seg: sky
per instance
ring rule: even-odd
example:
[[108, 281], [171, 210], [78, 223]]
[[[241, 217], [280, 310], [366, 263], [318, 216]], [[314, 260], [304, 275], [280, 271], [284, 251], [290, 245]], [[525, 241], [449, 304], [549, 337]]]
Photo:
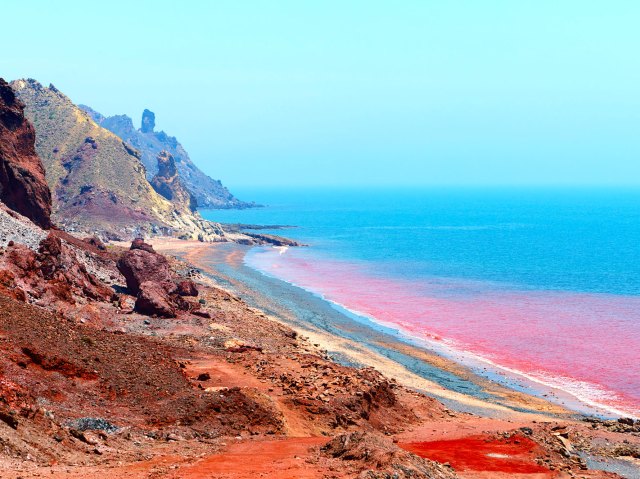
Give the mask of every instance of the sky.
[[3, 46], [0, 50], [0, 75], [9, 80], [27, 76], [54, 85], [77, 103], [87, 104], [106, 115], [127, 114], [138, 124], [144, 107], [155, 111], [157, 127], [178, 138], [202, 170], [231, 187], [346, 186], [640, 185], [640, 1], [509, 0], [289, 1], [95, 1], [5, 0], [2, 7]]

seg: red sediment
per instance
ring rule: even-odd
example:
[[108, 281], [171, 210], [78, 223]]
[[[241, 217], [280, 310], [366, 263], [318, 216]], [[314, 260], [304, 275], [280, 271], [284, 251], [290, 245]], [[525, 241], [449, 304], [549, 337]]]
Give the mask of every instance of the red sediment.
[[457, 439], [423, 442], [400, 443], [400, 447], [422, 457], [443, 463], [448, 462], [457, 471], [487, 471], [516, 474], [548, 473], [552, 477], [552, 471], [536, 463], [535, 458], [540, 455], [544, 455], [542, 448], [532, 440], [522, 435], [514, 435], [508, 438], [482, 435]]
[[271, 441], [258, 441], [244, 442], [231, 445], [221, 453], [210, 456], [190, 466], [180, 468], [172, 478], [185, 478], [193, 479], [214, 477], [218, 478], [241, 479], [259, 477], [285, 479], [312, 479], [326, 477], [326, 472], [316, 467], [310, 467], [306, 460], [311, 456], [310, 449], [326, 442], [327, 437], [309, 437], [301, 438], [282, 439]]

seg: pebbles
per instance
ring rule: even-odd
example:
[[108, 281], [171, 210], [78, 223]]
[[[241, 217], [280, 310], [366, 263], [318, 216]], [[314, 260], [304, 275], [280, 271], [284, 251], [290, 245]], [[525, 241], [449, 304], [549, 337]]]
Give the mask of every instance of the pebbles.
[[41, 229], [24, 217], [20, 217], [17, 213], [13, 212], [9, 213], [4, 207], [0, 206], [0, 247], [7, 247], [10, 242], [24, 244], [33, 251], [37, 251], [40, 243], [47, 236], [47, 232]]

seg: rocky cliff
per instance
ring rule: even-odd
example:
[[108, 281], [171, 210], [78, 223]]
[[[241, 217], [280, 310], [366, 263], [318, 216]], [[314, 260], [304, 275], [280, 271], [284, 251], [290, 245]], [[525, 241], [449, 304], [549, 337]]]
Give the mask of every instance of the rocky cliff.
[[153, 133], [155, 128], [155, 114], [146, 108], [143, 112], [142, 118], [141, 127], [140, 131], [145, 134]]
[[210, 240], [220, 240], [224, 234], [218, 227], [203, 220], [196, 214], [178, 207], [155, 191], [147, 179], [138, 153], [110, 131], [96, 124], [89, 115], [80, 109], [52, 85], [48, 88], [30, 79], [13, 81], [11, 85], [17, 95], [26, 105], [25, 114], [34, 126], [36, 134], [36, 150], [45, 167], [47, 182], [53, 194], [53, 217], [55, 222], [69, 231], [85, 231], [107, 237], [131, 238], [140, 235], [166, 234]]
[[187, 211], [195, 211], [197, 207], [197, 200], [183, 185], [181, 180], [178, 174], [174, 158], [167, 151], [161, 151], [157, 158], [158, 171], [151, 181], [151, 184], [158, 193], [178, 207]]
[[98, 124], [114, 133], [134, 148], [140, 152], [142, 162], [146, 169], [148, 179], [153, 178], [158, 169], [156, 161], [157, 155], [162, 151], [166, 151], [172, 155], [175, 160], [176, 166], [184, 186], [193, 194], [200, 208], [243, 208], [257, 206], [253, 203], [247, 203], [236, 199], [220, 181], [212, 179], [202, 172], [191, 160], [187, 152], [175, 137], [171, 137], [163, 131], [155, 132], [155, 114], [148, 110], [144, 110], [140, 129], [135, 129], [132, 119], [125, 115], [119, 115], [107, 117], [84, 105], [80, 105], [93, 119]]
[[35, 151], [35, 133], [33, 128], [24, 117], [24, 106], [16, 97], [14, 92], [4, 79], [0, 78], [0, 201], [13, 210], [27, 217], [42, 228], [49, 228], [51, 224], [51, 194], [45, 179], [45, 172], [42, 164]]

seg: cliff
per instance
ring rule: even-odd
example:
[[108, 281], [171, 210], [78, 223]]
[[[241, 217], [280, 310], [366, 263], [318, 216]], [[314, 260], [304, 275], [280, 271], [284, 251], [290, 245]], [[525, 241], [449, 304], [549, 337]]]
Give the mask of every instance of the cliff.
[[175, 205], [185, 210], [191, 211], [195, 211], [197, 207], [197, 200], [183, 185], [177, 171], [174, 158], [167, 151], [161, 151], [157, 158], [158, 171], [151, 181], [151, 184], [156, 191]]
[[36, 150], [44, 165], [47, 182], [53, 194], [53, 220], [67, 231], [84, 231], [110, 238], [129, 238], [141, 235], [161, 234], [208, 240], [221, 240], [224, 234], [216, 225], [205, 221], [196, 214], [178, 207], [155, 191], [147, 179], [138, 153], [113, 133], [97, 124], [68, 98], [53, 86], [45, 87], [36, 81], [31, 79], [13, 81], [11, 86], [26, 106], [25, 114], [34, 126], [36, 135]]
[[27, 217], [42, 228], [49, 228], [51, 224], [51, 194], [45, 179], [45, 172], [42, 164], [35, 151], [35, 133], [33, 128], [24, 117], [24, 106], [16, 97], [13, 91], [4, 79], [0, 78], [0, 201], [13, 210]]
[[193, 163], [185, 149], [175, 138], [168, 135], [163, 131], [155, 131], [155, 114], [148, 110], [144, 110], [140, 129], [136, 129], [131, 118], [125, 115], [106, 117], [87, 106], [79, 105], [83, 110], [89, 114], [96, 123], [114, 133], [142, 154], [141, 160], [146, 169], [147, 178], [151, 180], [158, 170], [156, 159], [160, 151], [167, 151], [174, 158], [179, 175], [184, 185], [194, 196], [200, 208], [244, 208], [257, 206], [253, 203], [246, 203], [235, 198], [219, 180], [213, 180], [205, 174]]

